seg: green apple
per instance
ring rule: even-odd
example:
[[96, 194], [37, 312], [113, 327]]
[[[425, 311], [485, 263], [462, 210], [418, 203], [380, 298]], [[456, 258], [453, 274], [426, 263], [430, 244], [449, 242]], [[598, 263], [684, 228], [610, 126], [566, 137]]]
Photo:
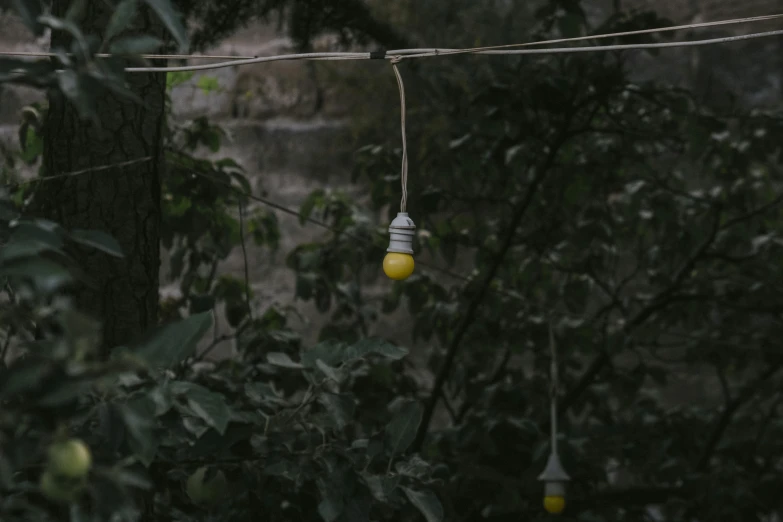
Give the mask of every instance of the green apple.
[[201, 467], [188, 477], [186, 486], [186, 490], [189, 497], [195, 504], [204, 505], [213, 505], [221, 501], [228, 494], [228, 483], [222, 471], [217, 471], [217, 473], [208, 480], [205, 480], [208, 467]]
[[85, 443], [77, 439], [67, 439], [69, 440], [59, 441], [54, 443], [50, 446], [48, 451], [49, 459], [48, 468], [54, 475], [73, 478], [83, 478], [88, 474], [92, 464], [92, 457], [89, 449]]

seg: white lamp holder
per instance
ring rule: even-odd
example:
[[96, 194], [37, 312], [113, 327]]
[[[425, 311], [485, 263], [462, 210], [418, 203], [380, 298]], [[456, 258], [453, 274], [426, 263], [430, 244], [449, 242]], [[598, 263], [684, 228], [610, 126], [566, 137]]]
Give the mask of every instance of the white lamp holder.
[[387, 252], [407, 254], [413, 255], [413, 239], [415, 235], [416, 226], [409, 216], [407, 212], [399, 212], [389, 226], [390, 242]]
[[565, 483], [571, 480], [570, 476], [564, 470], [557, 453], [552, 452], [549, 457], [545, 469], [538, 478], [538, 480], [545, 482], [545, 496], [564, 496], [565, 492]]

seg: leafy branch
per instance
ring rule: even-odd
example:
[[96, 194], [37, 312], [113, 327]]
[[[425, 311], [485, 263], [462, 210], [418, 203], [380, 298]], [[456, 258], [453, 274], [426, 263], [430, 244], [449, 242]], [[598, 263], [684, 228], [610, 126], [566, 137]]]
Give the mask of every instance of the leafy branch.
[[492, 258], [492, 262], [482, 282], [476, 290], [463, 315], [462, 320], [453, 335], [425, 406], [422, 421], [412, 446], [412, 451], [417, 451], [422, 447], [443, 388], [448, 379], [465, 334], [476, 319], [478, 308], [491, 285], [506, 256], [513, 244], [518, 228], [531, 205], [539, 187], [549, 172], [560, 148], [564, 141], [561, 137], [558, 143], [550, 147], [547, 157], [531, 182], [525, 194], [516, 206], [506, 228], [506, 233], [498, 250]]

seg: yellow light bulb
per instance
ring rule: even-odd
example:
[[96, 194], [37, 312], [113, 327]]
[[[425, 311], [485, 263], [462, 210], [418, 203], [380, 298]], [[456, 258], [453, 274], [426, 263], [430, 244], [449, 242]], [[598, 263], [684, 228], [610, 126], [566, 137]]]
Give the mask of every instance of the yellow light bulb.
[[545, 496], [543, 504], [546, 511], [551, 514], [560, 514], [564, 511], [565, 505], [565, 501], [564, 497], [560, 496]]
[[385, 257], [383, 263], [383, 268], [384, 272], [390, 279], [397, 280], [403, 280], [408, 278], [413, 273], [415, 264], [413, 258], [410, 254], [406, 254], [393, 252], [389, 252]]

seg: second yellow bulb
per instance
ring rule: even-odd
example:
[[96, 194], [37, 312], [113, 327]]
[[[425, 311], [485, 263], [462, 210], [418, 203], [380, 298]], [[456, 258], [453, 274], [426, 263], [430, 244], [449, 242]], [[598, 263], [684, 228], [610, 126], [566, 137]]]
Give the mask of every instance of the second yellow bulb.
[[551, 514], [560, 514], [564, 511], [565, 505], [565, 501], [564, 497], [560, 496], [545, 496], [544, 499], [544, 507], [547, 512]]

